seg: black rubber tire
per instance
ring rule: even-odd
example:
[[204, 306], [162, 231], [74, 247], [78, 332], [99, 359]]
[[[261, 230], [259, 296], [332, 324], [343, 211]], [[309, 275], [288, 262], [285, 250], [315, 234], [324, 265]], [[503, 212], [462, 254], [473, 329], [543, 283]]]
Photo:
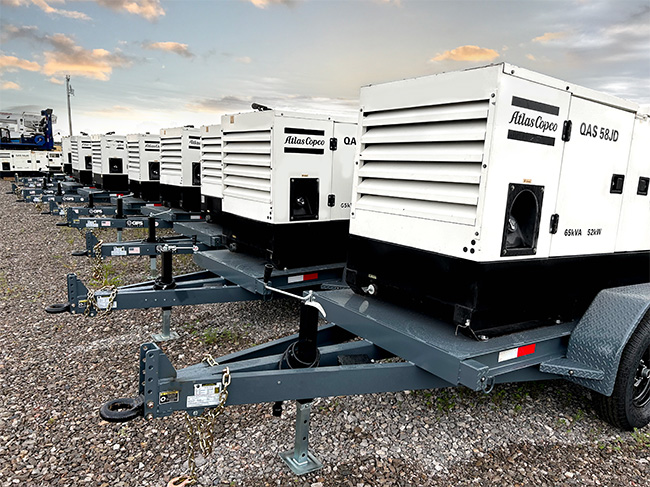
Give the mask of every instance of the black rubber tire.
[[55, 303], [45, 308], [46, 313], [51, 314], [57, 314], [66, 312], [70, 312], [71, 307], [70, 303]]
[[144, 399], [142, 395], [135, 398], [124, 398], [114, 399], [103, 404], [100, 409], [99, 414], [102, 419], [109, 422], [126, 422], [143, 416], [144, 408]]
[[[650, 367], [650, 317], [650, 313], [647, 313], [638, 326], [626, 345], [622, 354], [612, 395], [607, 397], [599, 393], [592, 393], [595, 410], [602, 419], [623, 430], [630, 430], [641, 428], [650, 423], [650, 394], [642, 394], [648, 400], [640, 401], [644, 404], [635, 405], [635, 380], [637, 372], [641, 369], [641, 360], [644, 359], [645, 367]], [[643, 384], [650, 385], [650, 378], [648, 378]]]

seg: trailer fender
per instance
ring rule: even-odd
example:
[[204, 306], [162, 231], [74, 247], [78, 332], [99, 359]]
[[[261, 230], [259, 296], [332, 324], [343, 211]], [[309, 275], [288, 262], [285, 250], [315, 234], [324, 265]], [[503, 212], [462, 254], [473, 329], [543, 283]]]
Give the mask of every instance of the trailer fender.
[[569, 340], [566, 357], [545, 362], [540, 365], [540, 371], [564, 376], [569, 380], [606, 396], [610, 396], [613, 391], [623, 350], [642, 319], [650, 308], [650, 283], [601, 290], [598, 294], [576, 326]]

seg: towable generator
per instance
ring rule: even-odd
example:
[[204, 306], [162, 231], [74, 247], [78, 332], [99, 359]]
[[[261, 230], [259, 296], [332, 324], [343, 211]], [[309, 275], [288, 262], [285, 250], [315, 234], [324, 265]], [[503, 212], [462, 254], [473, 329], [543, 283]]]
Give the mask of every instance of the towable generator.
[[650, 122], [635, 104], [516, 67], [503, 64], [361, 88], [360, 151], [355, 171], [350, 250], [346, 276], [351, 289], [385, 298], [423, 304], [433, 314], [476, 335], [488, 335], [570, 320], [582, 315], [600, 289], [647, 282], [650, 272]]

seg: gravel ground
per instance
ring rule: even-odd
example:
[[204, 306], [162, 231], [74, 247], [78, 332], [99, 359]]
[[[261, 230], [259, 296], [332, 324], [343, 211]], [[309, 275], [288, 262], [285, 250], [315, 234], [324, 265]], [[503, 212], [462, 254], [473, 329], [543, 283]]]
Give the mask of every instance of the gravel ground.
[[[295, 407], [287, 403], [282, 419], [271, 416], [271, 404], [229, 407], [217, 420], [214, 455], [198, 461], [200, 485], [328, 487], [490, 485], [580, 485], [633, 486], [650, 485], [650, 429], [629, 433], [616, 430], [594, 416], [587, 391], [565, 382], [500, 385], [489, 395], [458, 389], [316, 399], [312, 411], [311, 448], [325, 466], [320, 472], [300, 477], [292, 476], [277, 454], [292, 447]], [[125, 310], [97, 319], [68, 314], [47, 315], [44, 306], [67, 300], [65, 275], [73, 271], [92, 287], [90, 261], [86, 258], [72, 257], [70, 253], [86, 246], [79, 231], [53, 225], [60, 217], [41, 215], [35, 205], [16, 202], [8, 181], [0, 181], [0, 465], [0, 486], [166, 486], [169, 479], [186, 472], [183, 414], [159, 420], [112, 424], [100, 420], [97, 408], [108, 399], [136, 394], [139, 346], [160, 330], [160, 310]], [[294, 302], [275, 301], [174, 308], [171, 325], [181, 338], [161, 345], [177, 369], [199, 362], [206, 352], [218, 356], [297, 331], [299, 310]], [[121, 285], [149, 279], [147, 258], [107, 258], [105, 272]], [[192, 259], [178, 255], [175, 269], [194, 270]]]

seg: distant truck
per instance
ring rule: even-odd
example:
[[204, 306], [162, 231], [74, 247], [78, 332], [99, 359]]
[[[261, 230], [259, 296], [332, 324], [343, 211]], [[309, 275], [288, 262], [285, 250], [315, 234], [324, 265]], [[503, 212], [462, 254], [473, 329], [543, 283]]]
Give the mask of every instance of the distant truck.
[[52, 109], [47, 108], [39, 113], [17, 112], [0, 112], [0, 149], [39, 150], [51, 151], [54, 147], [52, 126], [56, 121], [56, 117], [52, 115]]

